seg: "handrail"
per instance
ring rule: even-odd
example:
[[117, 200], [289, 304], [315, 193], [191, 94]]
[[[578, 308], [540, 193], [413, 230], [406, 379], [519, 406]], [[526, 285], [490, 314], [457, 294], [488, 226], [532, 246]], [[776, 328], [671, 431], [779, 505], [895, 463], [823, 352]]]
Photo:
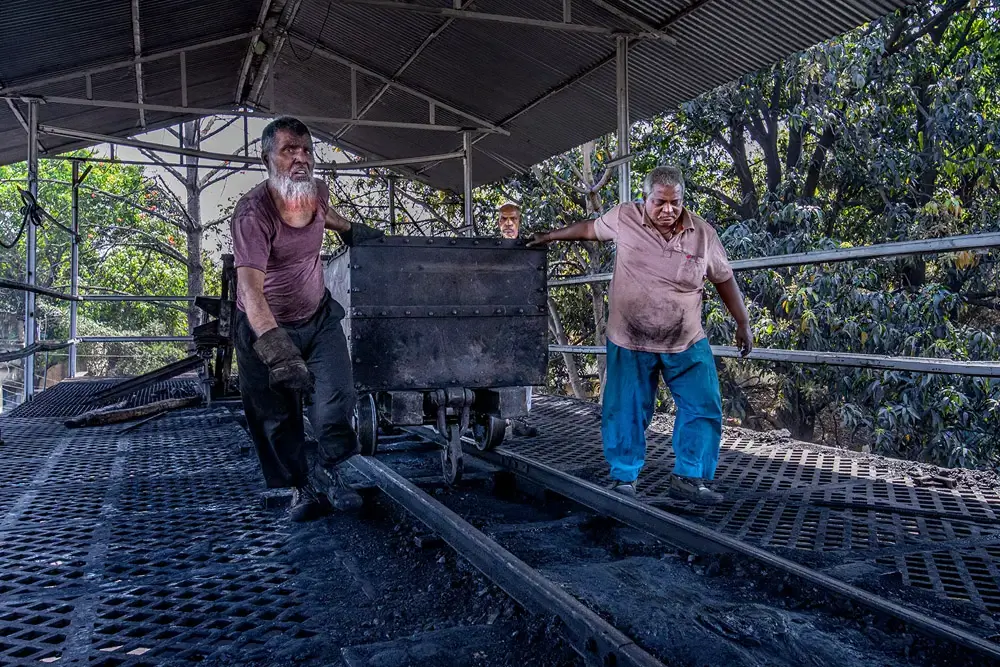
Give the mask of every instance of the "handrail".
[[[848, 248], [842, 248], [776, 255], [731, 261], [731, 265], [734, 271], [743, 271], [767, 268], [775, 268], [823, 263], [833, 263], [866, 259], [970, 250], [979, 250], [1000, 247], [1000, 232], [985, 233], [908, 241], [895, 242]], [[612, 273], [581, 275], [553, 279], [548, 282], [549, 287], [606, 282], [611, 281]]]
[[[1000, 362], [988, 362], [966, 361], [925, 357], [893, 357], [877, 355], [837, 352], [821, 352], [767, 348], [755, 348], [746, 359], [757, 361], [788, 362], [815, 365], [842, 366], [886, 370], [898, 370], [939, 374], [949, 374], [993, 378], [1000, 378]], [[552, 353], [606, 354], [606, 347], [600, 346], [550, 345], [548, 350]], [[719, 357], [740, 358], [739, 349], [731, 346], [712, 346], [713, 355]]]
[[11, 280], [5, 279], [0, 279], [0, 288], [6, 288], [39, 294], [59, 299], [71, 301], [84, 301], [82, 297], [67, 294], [47, 288]]
[[71, 341], [41, 341], [30, 345], [20, 349], [6, 352], [0, 352], [0, 362], [10, 361], [24, 358], [39, 352], [49, 351], [61, 349], [71, 345]]

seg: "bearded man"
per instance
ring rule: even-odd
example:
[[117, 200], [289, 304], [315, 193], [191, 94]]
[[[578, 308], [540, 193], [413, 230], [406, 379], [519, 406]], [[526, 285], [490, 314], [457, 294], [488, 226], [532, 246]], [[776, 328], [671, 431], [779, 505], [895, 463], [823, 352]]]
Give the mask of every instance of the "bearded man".
[[356, 400], [349, 353], [341, 322], [346, 312], [325, 289], [320, 255], [326, 229], [336, 231], [348, 245], [375, 231], [360, 225], [353, 225], [329, 206], [329, 186], [313, 176], [314, 158], [310, 130], [298, 119], [283, 117], [270, 122], [261, 135], [261, 155], [269, 177], [241, 198], [232, 217], [232, 237], [238, 284], [234, 337], [245, 416], [268, 488], [293, 488], [290, 516], [293, 521], [311, 520], [325, 513], [326, 505], [311, 485], [301, 406], [309, 406], [309, 421], [318, 442], [317, 461], [331, 472], [336, 484], [329, 498], [338, 509], [355, 509], [361, 498], [341, 481], [335, 468], [360, 450], [351, 421]]

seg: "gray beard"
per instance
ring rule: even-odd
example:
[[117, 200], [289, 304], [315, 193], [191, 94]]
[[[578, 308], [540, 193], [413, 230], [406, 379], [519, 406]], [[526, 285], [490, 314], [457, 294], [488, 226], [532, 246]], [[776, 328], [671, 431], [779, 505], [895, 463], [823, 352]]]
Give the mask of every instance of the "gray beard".
[[269, 174], [269, 184], [289, 208], [306, 208], [315, 205], [318, 194], [316, 182], [312, 177], [304, 181], [297, 181], [284, 174]]

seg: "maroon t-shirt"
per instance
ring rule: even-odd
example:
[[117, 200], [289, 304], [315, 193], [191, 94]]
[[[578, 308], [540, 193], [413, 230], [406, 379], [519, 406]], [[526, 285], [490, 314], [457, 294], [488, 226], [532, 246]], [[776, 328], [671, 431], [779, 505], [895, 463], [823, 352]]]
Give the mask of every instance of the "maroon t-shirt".
[[[329, 191], [327, 184], [317, 179], [318, 191], [318, 203], [316, 215], [309, 224], [301, 228], [292, 227], [284, 223], [265, 181], [255, 187], [240, 199], [236, 206], [232, 220], [232, 233], [235, 267], [252, 267], [265, 273], [264, 295], [277, 322], [288, 323], [309, 318], [317, 311], [325, 292], [320, 256], [324, 235], [325, 213], [328, 207]], [[238, 293], [237, 308], [245, 312], [244, 304]]]

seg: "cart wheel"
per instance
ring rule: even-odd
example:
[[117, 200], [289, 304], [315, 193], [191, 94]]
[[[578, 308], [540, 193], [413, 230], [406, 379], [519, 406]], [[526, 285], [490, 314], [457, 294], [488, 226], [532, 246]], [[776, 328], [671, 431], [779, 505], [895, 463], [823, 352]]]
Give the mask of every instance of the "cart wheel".
[[506, 420], [491, 416], [486, 416], [475, 424], [473, 431], [474, 436], [473, 440], [477, 449], [481, 451], [489, 451], [501, 445], [505, 435], [507, 425]]
[[360, 444], [361, 454], [365, 456], [373, 456], [377, 452], [378, 440], [378, 423], [377, 412], [374, 397], [370, 394], [359, 395], [354, 414], [355, 428]]

